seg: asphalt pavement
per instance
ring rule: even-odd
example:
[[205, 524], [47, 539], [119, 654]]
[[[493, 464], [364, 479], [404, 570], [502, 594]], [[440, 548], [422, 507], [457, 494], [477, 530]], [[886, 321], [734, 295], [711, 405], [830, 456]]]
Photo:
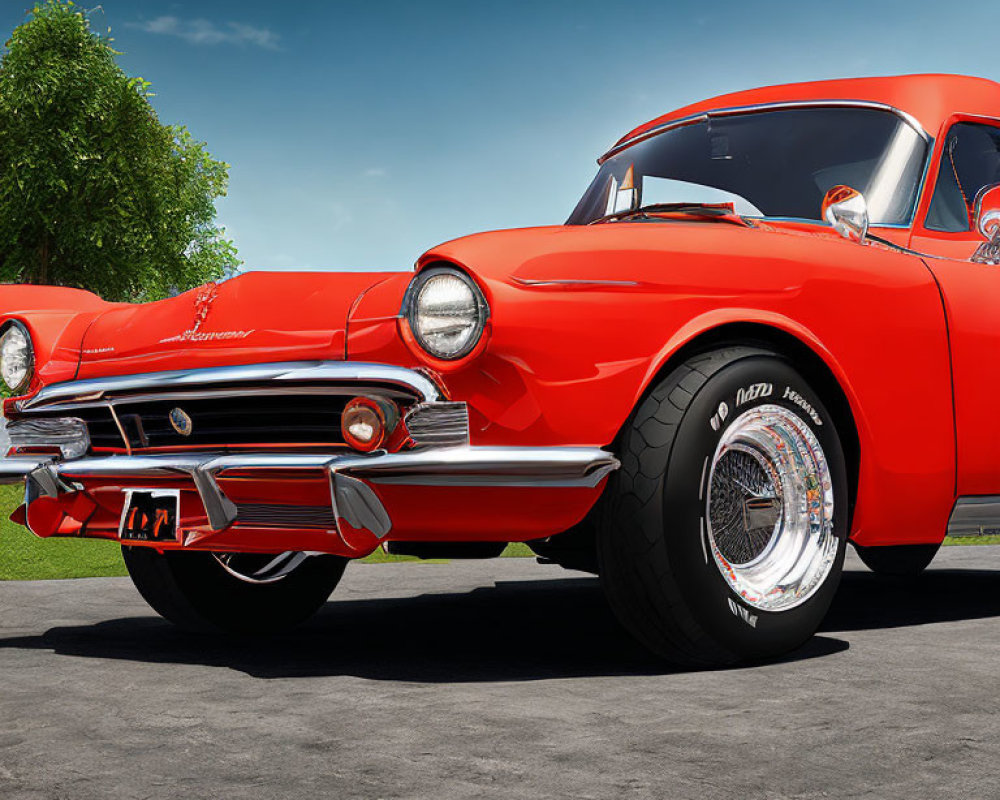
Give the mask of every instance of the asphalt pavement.
[[151, 614], [127, 579], [0, 583], [0, 797], [87, 800], [129, 798], [434, 798], [698, 798], [1000, 798], [1000, 717], [996, 691], [1000, 662], [1000, 547], [946, 548], [921, 580], [907, 584], [875, 577], [851, 555], [840, 593], [821, 634], [782, 663], [721, 671], [671, 672], [645, 654], [615, 625], [595, 579], [524, 559], [438, 564], [352, 565], [330, 603], [311, 622], [291, 633], [255, 644], [182, 634]]

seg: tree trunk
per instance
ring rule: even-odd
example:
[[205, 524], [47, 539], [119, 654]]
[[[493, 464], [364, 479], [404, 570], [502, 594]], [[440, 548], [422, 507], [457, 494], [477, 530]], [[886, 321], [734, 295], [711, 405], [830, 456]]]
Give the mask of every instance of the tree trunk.
[[50, 249], [49, 242], [49, 238], [46, 234], [43, 239], [39, 249], [39, 258], [37, 280], [32, 282], [40, 284], [48, 284], [49, 262], [49, 253]]

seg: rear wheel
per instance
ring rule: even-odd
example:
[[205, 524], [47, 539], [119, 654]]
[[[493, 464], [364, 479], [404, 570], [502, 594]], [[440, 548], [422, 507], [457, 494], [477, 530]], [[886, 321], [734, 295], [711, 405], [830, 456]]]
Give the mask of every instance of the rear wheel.
[[913, 577], [923, 572], [930, 564], [941, 546], [940, 545], [905, 545], [866, 547], [855, 545], [855, 549], [863, 563], [876, 574], [893, 577]]
[[164, 618], [186, 629], [205, 631], [218, 630], [241, 634], [259, 634], [276, 632], [296, 625], [315, 613], [327, 600], [343, 574], [348, 559], [330, 555], [308, 556], [302, 553], [248, 554], [168, 551], [161, 553], [152, 548], [123, 546], [122, 551], [126, 566], [135, 585], [148, 604]]
[[848, 503], [845, 461], [833, 420], [814, 391], [784, 357], [752, 348], [731, 348], [691, 358], [660, 382], [642, 403], [624, 434], [621, 469], [613, 476], [598, 539], [601, 575], [610, 603], [624, 625], [648, 647], [671, 662], [687, 666], [715, 666], [777, 656], [802, 644], [814, 633], [827, 610], [838, 585], [845, 551]]

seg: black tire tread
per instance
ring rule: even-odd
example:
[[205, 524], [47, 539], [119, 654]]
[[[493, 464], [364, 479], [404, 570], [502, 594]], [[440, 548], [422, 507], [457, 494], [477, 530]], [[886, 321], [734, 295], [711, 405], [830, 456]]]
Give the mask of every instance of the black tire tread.
[[662, 502], [661, 489], [677, 429], [694, 395], [716, 372], [740, 359], [756, 356], [781, 357], [770, 351], [749, 347], [730, 347], [691, 357], [655, 386], [638, 408], [625, 436], [621, 468], [613, 476], [605, 511], [604, 535], [598, 537], [602, 579], [612, 607], [620, 609], [619, 617], [635, 637], [665, 659], [681, 666], [702, 667], [735, 663], [739, 658], [708, 635], [695, 620], [672, 573], [661, 531], [644, 522], [657, 516], [639, 513], [649, 504]]
[[864, 547], [854, 544], [855, 550], [864, 564], [873, 572], [881, 576], [903, 578], [912, 578], [922, 573], [929, 565], [939, 550], [940, 545], [931, 544], [917, 545], [899, 545]]
[[146, 603], [164, 619], [186, 630], [208, 632], [213, 628], [202, 615], [198, 613], [178, 586], [164, 558], [152, 548], [140, 547], [122, 546], [122, 555], [133, 583]]
[[208, 552], [159, 552], [152, 548], [140, 546], [122, 546], [123, 558], [134, 584], [146, 602], [161, 616], [183, 629], [198, 632], [222, 632], [249, 635], [274, 633], [292, 627], [310, 616], [324, 604], [341, 578], [348, 560], [334, 556], [313, 556], [289, 575], [276, 583], [256, 585], [239, 580], [223, 570]]

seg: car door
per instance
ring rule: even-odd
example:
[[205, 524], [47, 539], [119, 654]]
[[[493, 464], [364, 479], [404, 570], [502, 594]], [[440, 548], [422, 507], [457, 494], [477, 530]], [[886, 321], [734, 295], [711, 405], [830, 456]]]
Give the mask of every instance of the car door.
[[[1000, 267], [970, 261], [982, 239], [975, 230], [972, 218], [975, 199], [980, 190], [1000, 182], [1000, 121], [958, 114], [945, 124], [928, 174], [934, 176], [933, 184], [928, 186], [910, 242], [911, 249], [928, 255], [923, 259], [939, 284], [949, 326], [955, 408], [957, 496], [1000, 495], [1000, 466], [997, 459], [1000, 446], [1000, 415], [997, 411], [1000, 385]], [[1000, 520], [986, 521], [986, 527], [994, 527]]]

